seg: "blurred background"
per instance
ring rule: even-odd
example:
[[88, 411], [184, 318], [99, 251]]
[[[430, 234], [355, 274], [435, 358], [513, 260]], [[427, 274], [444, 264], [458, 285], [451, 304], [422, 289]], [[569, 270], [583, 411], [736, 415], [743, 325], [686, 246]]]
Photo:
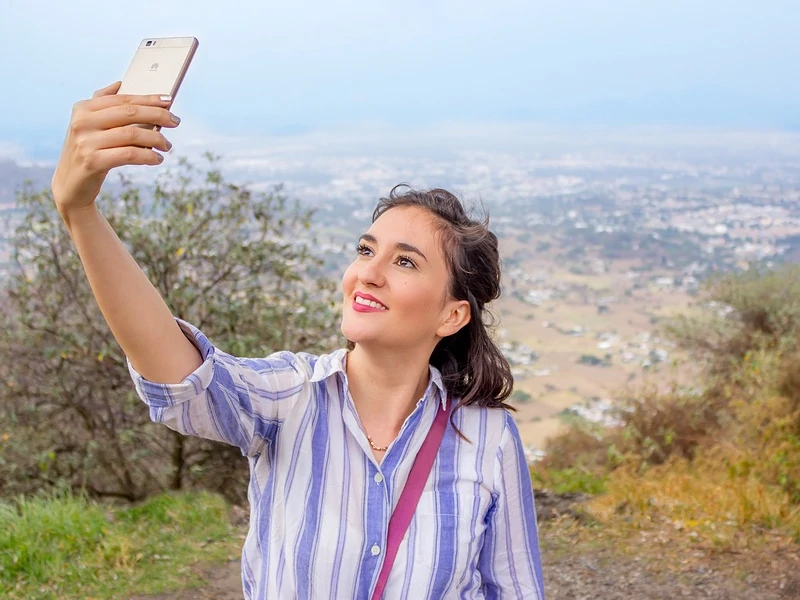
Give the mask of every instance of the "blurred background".
[[[282, 2], [141, 1], [131, 4], [6, 0], [0, 25], [0, 81], [5, 82], [0, 114], [0, 211], [5, 218], [0, 251], [6, 318], [0, 418], [0, 493], [5, 499], [71, 492], [65, 513], [100, 510], [76, 539], [104, 539], [105, 545], [143, 544], [154, 518], [197, 541], [186, 553], [212, 547], [206, 592], [214, 597], [241, 597], [233, 562], [240, 525], [221, 516], [245, 501], [246, 467], [225, 449], [176, 440], [151, 428], [124, 369], [124, 358], [100, 317], [47, 191], [73, 103], [122, 77], [141, 38], [195, 35], [201, 44], [172, 110], [183, 119], [179, 129], [166, 133], [175, 146], [161, 167], [112, 174], [99, 205], [176, 313], [195, 323], [217, 314], [209, 338], [231, 353], [261, 355], [278, 348], [328, 350], [338, 346], [338, 280], [378, 198], [398, 183], [447, 188], [488, 211], [501, 243], [505, 271], [504, 294], [492, 309], [498, 321], [495, 333], [515, 372], [512, 403], [538, 494], [548, 588], [553, 598], [790, 598], [799, 597], [800, 485], [800, 116], [800, 7], [795, 0], [554, 1]], [[20, 597], [85, 597], [86, 591], [63, 591], [73, 574], [46, 570], [24, 538], [0, 537], [0, 582]], [[91, 560], [98, 598], [110, 593], [108, 573], [124, 578], [131, 597], [181, 584], [157, 579], [149, 552], [129, 561], [114, 549]], [[214, 267], [215, 253], [240, 265], [251, 286], [223, 282], [208, 306], [197, 307], [191, 294]], [[98, 533], [106, 502], [147, 503], [117, 539]], [[213, 545], [207, 529], [171, 518], [186, 503], [206, 511], [196, 521], [222, 521]], [[191, 238], [192, 224], [203, 214], [214, 215], [215, 228], [201, 241]], [[256, 225], [264, 214], [275, 217], [266, 232], [284, 245], [268, 246]], [[289, 270], [261, 273], [262, 257], [280, 260]], [[101, 460], [113, 448], [124, 468]], [[185, 566], [193, 561], [175, 549], [172, 561]], [[78, 546], [61, 563], [88, 551]], [[122, 423], [113, 418], [123, 397]], [[202, 496], [173, 495], [180, 488]]]

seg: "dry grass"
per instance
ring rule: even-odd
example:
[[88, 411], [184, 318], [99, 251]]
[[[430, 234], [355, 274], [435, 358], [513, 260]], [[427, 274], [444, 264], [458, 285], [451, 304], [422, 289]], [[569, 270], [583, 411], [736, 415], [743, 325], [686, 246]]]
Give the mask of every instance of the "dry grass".
[[539, 481], [554, 480], [551, 473], [562, 475], [576, 468], [575, 486], [581, 486], [590, 475], [604, 480], [605, 493], [594, 498], [585, 509], [595, 519], [621, 535], [653, 528], [663, 532], [665, 527], [689, 542], [723, 550], [735, 550], [756, 545], [773, 536], [800, 542], [800, 385], [798, 354], [752, 351], [729, 378], [715, 380], [702, 395], [680, 395], [675, 389], [665, 394], [648, 388], [631, 397], [625, 417], [625, 425], [614, 429], [576, 428], [554, 439], [548, 448], [549, 455], [537, 468]]
[[[689, 541], [728, 550], [755, 543], [767, 533], [800, 540], [800, 438], [796, 435], [800, 418], [794, 398], [765, 391], [753, 397], [736, 393], [726, 399], [713, 395], [682, 397], [673, 393], [662, 394], [652, 391], [643, 391], [631, 406], [625, 426], [614, 429], [575, 428], [553, 439], [548, 448], [548, 456], [537, 468], [539, 481], [552, 481], [551, 473], [560, 474], [578, 468], [575, 486], [581, 486], [588, 475], [605, 479], [605, 493], [593, 499], [585, 508], [593, 518], [610, 528], [632, 533], [652, 526], [673, 528]], [[784, 384], [784, 392], [793, 389], [793, 381]]]
[[630, 468], [617, 469], [606, 481], [607, 494], [595, 498], [585, 507], [589, 514], [605, 525], [633, 529], [646, 529], [654, 523], [665, 523], [686, 535], [693, 541], [724, 549], [731, 549], [754, 543], [767, 532], [790, 537], [800, 535], [800, 507], [792, 504], [788, 494], [778, 486], [768, 485], [754, 475], [738, 476], [726, 469], [723, 460], [713, 458], [691, 461], [681, 458], [674, 458], [666, 463], [648, 470], [644, 475], [639, 475]]

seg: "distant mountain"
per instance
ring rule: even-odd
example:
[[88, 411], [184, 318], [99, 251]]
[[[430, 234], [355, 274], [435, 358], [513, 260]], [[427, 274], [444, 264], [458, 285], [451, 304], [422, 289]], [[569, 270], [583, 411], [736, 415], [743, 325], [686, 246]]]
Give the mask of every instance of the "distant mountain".
[[31, 183], [35, 189], [45, 188], [49, 186], [53, 171], [51, 167], [35, 166], [37, 165], [27, 166], [21, 165], [11, 160], [4, 160], [0, 159], [0, 204], [4, 205], [9, 204], [14, 202], [17, 194], [27, 182]]

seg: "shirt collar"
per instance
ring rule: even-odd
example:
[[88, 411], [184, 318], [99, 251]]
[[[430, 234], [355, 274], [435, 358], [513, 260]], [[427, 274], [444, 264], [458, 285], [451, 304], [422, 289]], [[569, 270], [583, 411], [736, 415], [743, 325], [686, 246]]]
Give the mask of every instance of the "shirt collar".
[[347, 349], [339, 349], [332, 353], [320, 356], [314, 365], [313, 372], [309, 380], [311, 383], [320, 382], [340, 372], [346, 375], [345, 366], [344, 368]]
[[[347, 353], [347, 349], [339, 349], [330, 354], [320, 356], [314, 366], [313, 373], [309, 380], [311, 383], [320, 382], [332, 376], [337, 373], [341, 373], [346, 376], [345, 364]], [[440, 371], [432, 365], [429, 365], [430, 373], [430, 381], [423, 399], [427, 398], [433, 387], [439, 389], [439, 395], [443, 408], [447, 410], [447, 391], [444, 385]]]

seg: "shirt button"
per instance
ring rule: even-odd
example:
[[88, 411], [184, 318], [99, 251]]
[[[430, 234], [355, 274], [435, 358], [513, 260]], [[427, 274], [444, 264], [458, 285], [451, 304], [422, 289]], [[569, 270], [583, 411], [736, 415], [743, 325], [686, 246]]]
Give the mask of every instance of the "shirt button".
[[371, 554], [374, 556], [376, 556], [380, 554], [381, 550], [379, 546], [377, 545], [373, 545], [373, 546], [371, 549]]
[[382, 482], [384, 479], [383, 475], [380, 473], [376, 473], [374, 476], [374, 481], [378, 484], [382, 483]]

